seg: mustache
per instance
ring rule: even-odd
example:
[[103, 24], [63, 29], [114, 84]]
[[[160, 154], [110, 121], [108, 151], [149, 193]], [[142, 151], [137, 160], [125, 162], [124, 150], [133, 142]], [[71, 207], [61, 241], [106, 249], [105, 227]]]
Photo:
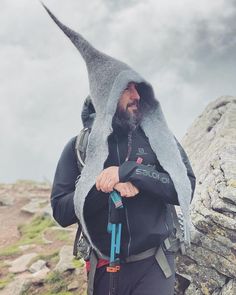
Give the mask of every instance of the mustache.
[[127, 107], [133, 106], [134, 105], [138, 107], [139, 107], [139, 101], [137, 100], [135, 101], [134, 101], [130, 103], [127, 104]]

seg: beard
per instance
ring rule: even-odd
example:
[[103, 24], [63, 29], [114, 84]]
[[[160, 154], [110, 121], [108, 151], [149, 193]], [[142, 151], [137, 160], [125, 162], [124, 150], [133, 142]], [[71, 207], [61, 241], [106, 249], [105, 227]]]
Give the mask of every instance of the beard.
[[[124, 109], [118, 106], [113, 118], [112, 125], [113, 129], [122, 131], [125, 133], [129, 133], [127, 132], [133, 131], [138, 127], [141, 122], [142, 118], [142, 113], [139, 108], [139, 104], [136, 102], [134, 102], [127, 105], [126, 109]], [[130, 111], [127, 108], [133, 105], [134, 105], [138, 106], [136, 110]]]

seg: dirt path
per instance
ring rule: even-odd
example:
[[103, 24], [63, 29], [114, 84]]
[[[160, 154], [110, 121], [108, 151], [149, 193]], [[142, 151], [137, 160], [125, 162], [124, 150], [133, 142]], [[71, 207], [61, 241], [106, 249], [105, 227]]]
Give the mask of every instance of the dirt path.
[[45, 201], [49, 200], [50, 187], [43, 186], [28, 182], [21, 182], [14, 184], [0, 184], [0, 200], [3, 198], [9, 201], [12, 200], [12, 204], [0, 206], [0, 223], [1, 227], [0, 236], [0, 248], [10, 245], [17, 241], [20, 237], [18, 227], [20, 224], [24, 224], [28, 222], [33, 219], [33, 214], [26, 213], [21, 211], [21, 208], [29, 202], [30, 198], [39, 196], [45, 199]]

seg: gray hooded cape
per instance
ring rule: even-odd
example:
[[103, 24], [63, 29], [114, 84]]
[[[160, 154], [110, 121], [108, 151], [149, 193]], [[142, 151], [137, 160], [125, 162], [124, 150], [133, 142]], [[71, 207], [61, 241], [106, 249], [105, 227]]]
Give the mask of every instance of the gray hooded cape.
[[108, 137], [112, 132], [112, 119], [115, 113], [118, 101], [121, 95], [129, 82], [141, 83], [140, 94], [141, 99], [146, 106], [144, 115], [140, 125], [148, 138], [152, 149], [156, 154], [161, 165], [169, 174], [174, 184], [184, 219], [184, 232], [185, 242], [190, 243], [190, 204], [192, 191], [186, 168], [183, 162], [175, 139], [167, 124], [162, 111], [160, 103], [155, 97], [152, 86], [139, 74], [126, 64], [101, 52], [95, 48], [79, 34], [64, 25], [44, 6], [51, 17], [54, 21], [78, 49], [86, 64], [88, 73], [90, 92], [91, 99], [96, 112], [96, 117], [89, 138], [85, 163], [85, 166], [77, 183], [74, 198], [75, 213], [80, 221], [84, 232], [91, 244], [100, 254], [104, 256], [94, 244], [88, 233], [84, 218], [83, 209], [86, 197], [95, 183], [96, 177], [102, 172], [104, 163], [108, 156]]

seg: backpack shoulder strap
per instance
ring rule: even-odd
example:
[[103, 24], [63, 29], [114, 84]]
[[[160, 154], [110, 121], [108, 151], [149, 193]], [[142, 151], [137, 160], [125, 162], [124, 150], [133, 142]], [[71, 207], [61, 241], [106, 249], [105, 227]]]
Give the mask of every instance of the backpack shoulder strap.
[[[90, 128], [83, 128], [77, 136], [76, 139], [75, 145], [75, 149], [77, 157], [77, 161], [78, 167], [80, 171], [80, 173], [85, 165], [86, 152], [86, 148], [87, 148], [89, 134], [91, 130]], [[82, 232], [82, 228], [80, 223], [78, 221], [78, 226], [76, 235], [74, 243], [73, 254], [76, 258], [77, 257], [78, 251], [78, 243], [80, 239]], [[78, 179], [79, 178], [77, 178], [76, 183]]]
[[183, 223], [183, 217], [181, 214], [181, 212], [177, 214], [175, 206], [170, 204], [167, 204], [166, 219], [167, 225], [170, 230], [171, 230], [171, 234], [170, 235], [164, 242], [166, 249], [167, 249], [171, 248], [176, 250], [173, 251], [181, 250], [181, 254], [185, 254], [184, 234]]
[[82, 171], [82, 170], [85, 165], [86, 151], [88, 142], [89, 134], [91, 130], [91, 129], [86, 127], [81, 130], [76, 139], [75, 146], [75, 147], [77, 158], [78, 168], [79, 166], [80, 171]]
[[181, 212], [180, 211], [177, 215], [176, 209], [174, 205], [170, 205], [170, 208], [173, 220], [174, 226], [176, 230], [176, 236], [180, 243], [180, 249], [182, 254], [185, 254], [186, 250], [185, 248], [184, 237], [183, 219], [183, 216]]
[[78, 251], [78, 243], [81, 236], [82, 230], [81, 225], [78, 221], [78, 226], [74, 242], [73, 249], [73, 254], [76, 258], [77, 257]]

